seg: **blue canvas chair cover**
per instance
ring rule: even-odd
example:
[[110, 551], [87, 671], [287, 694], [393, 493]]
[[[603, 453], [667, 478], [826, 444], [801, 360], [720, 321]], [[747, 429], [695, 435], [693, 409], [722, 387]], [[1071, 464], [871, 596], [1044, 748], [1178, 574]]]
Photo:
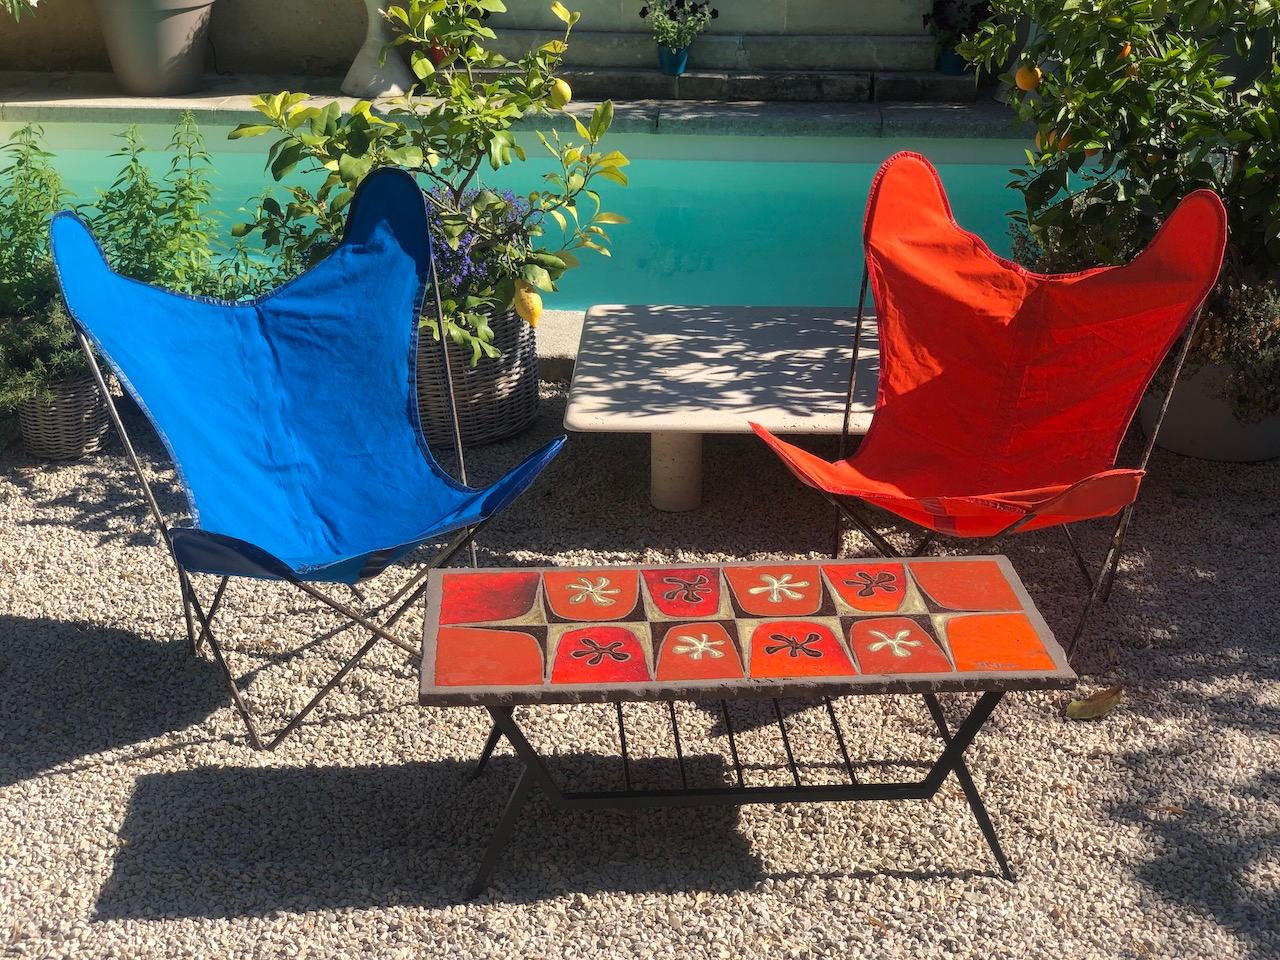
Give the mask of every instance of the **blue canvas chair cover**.
[[[188, 630], [194, 649], [213, 634], [208, 624], [230, 576], [287, 580], [346, 613], [353, 611], [318, 594], [308, 581], [355, 584], [427, 542], [455, 534], [449, 557], [483, 524], [525, 491], [563, 445], [563, 436], [544, 446], [491, 486], [477, 490], [455, 481], [436, 464], [421, 430], [415, 381], [419, 318], [433, 276], [426, 201], [411, 174], [385, 167], [370, 174], [355, 192], [343, 238], [333, 253], [303, 275], [255, 301], [233, 302], [178, 294], [115, 274], [83, 220], [65, 210], [51, 224], [53, 259], [72, 321], [148, 416], [172, 457], [189, 503], [190, 525], [166, 524], [139, 468], [145, 491], [178, 567], [185, 607], [192, 606], [201, 629], [197, 638], [188, 609]], [[189, 572], [224, 577], [206, 613], [190, 587]], [[405, 645], [381, 626], [357, 616], [360, 625]], [[113, 408], [113, 417], [132, 458], [132, 449]]]

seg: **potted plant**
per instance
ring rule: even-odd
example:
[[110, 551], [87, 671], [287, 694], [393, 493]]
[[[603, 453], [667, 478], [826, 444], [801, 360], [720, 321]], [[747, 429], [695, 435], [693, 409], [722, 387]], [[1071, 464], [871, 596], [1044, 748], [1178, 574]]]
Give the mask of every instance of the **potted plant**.
[[25, 448], [36, 457], [58, 460], [76, 459], [99, 448], [107, 426], [106, 407], [81, 352], [71, 324], [59, 304], [48, 246], [48, 219], [62, 207], [66, 194], [43, 146], [40, 128], [28, 125], [17, 130], [1, 150], [8, 162], [0, 172], [0, 412], [17, 411]]
[[[1041, 270], [1069, 270], [1125, 261], [1143, 247], [1182, 197], [1199, 187], [1215, 190], [1226, 204], [1230, 239], [1222, 274], [1205, 305], [1188, 360], [1160, 434], [1162, 446], [1211, 459], [1254, 460], [1280, 456], [1280, 148], [1280, 67], [1273, 55], [1264, 59], [1251, 79], [1238, 81], [1223, 69], [1230, 50], [1248, 63], [1258, 40], [1280, 34], [1280, 8], [1267, 4], [1172, 4], [1164, 0], [1139, 0], [1109, 8], [1105, 16], [1051, 0], [994, 0], [991, 19], [959, 47], [966, 58], [989, 67], [1007, 62], [1017, 43], [1012, 23], [1026, 17], [1038, 26], [1008, 79], [1017, 90], [1017, 117], [1037, 132], [1027, 165], [1013, 172], [1025, 206], [1015, 216], [1022, 259]], [[1147, 402], [1143, 420], [1153, 424], [1156, 404]]]
[[141, 96], [164, 96], [188, 93], [199, 88], [204, 68], [209, 22], [213, 0], [96, 0], [101, 28], [116, 79], [124, 93]]
[[[297, 272], [324, 256], [336, 244], [354, 188], [375, 166], [396, 165], [419, 174], [437, 231], [438, 273], [463, 439], [473, 443], [498, 439], [527, 428], [536, 413], [537, 361], [533, 329], [541, 310], [540, 291], [551, 291], [584, 249], [608, 256], [609, 227], [626, 219], [602, 209], [598, 180], [626, 186], [625, 155], [599, 147], [614, 116], [611, 102], [602, 103], [586, 122], [571, 116], [578, 141], [562, 140], [558, 133], [536, 135], [553, 160], [540, 188], [518, 199], [485, 183], [485, 177], [527, 157], [512, 128], [525, 117], [552, 117], [567, 108], [573, 92], [556, 73], [578, 15], [555, 1], [550, 8], [565, 25], [564, 34], [513, 62], [485, 47], [495, 34], [483, 22], [488, 13], [504, 10], [499, 0], [415, 0], [387, 11], [420, 85], [381, 113], [362, 100], [344, 112], [338, 104], [310, 105], [306, 94], [284, 92], [254, 100], [266, 122], [240, 125], [229, 136], [278, 135], [269, 152], [269, 169], [277, 181], [299, 169], [324, 178], [318, 187], [289, 185], [284, 203], [269, 195], [256, 205], [253, 218], [232, 231], [241, 238], [257, 232], [287, 272]], [[418, 379], [423, 423], [429, 438], [439, 443], [449, 436], [451, 420], [443, 400], [444, 374], [437, 346], [433, 298], [428, 297], [420, 342]]]
[[704, 0], [652, 0], [640, 8], [639, 17], [647, 20], [652, 30], [657, 45], [659, 65], [664, 74], [672, 76], [682, 76], [687, 68], [689, 48], [697, 37], [706, 30], [711, 21], [719, 17], [719, 11]]
[[934, 35], [937, 46], [937, 68], [940, 73], [951, 76], [961, 76], [968, 70], [968, 63], [957, 51], [957, 46], [964, 37], [974, 32], [991, 13], [991, 3], [987, 0], [934, 0], [931, 11], [923, 16], [923, 25]]

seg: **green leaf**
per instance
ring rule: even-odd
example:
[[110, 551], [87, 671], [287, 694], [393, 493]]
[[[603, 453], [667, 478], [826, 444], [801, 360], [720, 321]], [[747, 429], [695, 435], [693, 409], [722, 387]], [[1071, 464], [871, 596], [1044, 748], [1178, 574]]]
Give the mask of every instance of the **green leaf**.
[[551, 13], [563, 22], [569, 24], [571, 20], [571, 15], [567, 8], [558, 0], [554, 0], [550, 6]]
[[1123, 688], [1119, 686], [1113, 686], [1097, 692], [1082, 700], [1073, 701], [1066, 707], [1066, 715], [1069, 719], [1078, 720], [1087, 720], [1101, 718], [1111, 713], [1119, 704], [1123, 698]]
[[249, 137], [255, 137], [272, 131], [277, 128], [270, 125], [262, 124], [240, 124], [227, 134], [227, 139], [234, 140]]
[[627, 218], [619, 214], [607, 212], [601, 212], [594, 217], [594, 221], [598, 223], [611, 224], [626, 224], [630, 222]]
[[589, 138], [593, 144], [598, 142], [608, 130], [612, 123], [614, 112], [612, 100], [606, 100], [597, 106], [593, 113], [589, 128]]

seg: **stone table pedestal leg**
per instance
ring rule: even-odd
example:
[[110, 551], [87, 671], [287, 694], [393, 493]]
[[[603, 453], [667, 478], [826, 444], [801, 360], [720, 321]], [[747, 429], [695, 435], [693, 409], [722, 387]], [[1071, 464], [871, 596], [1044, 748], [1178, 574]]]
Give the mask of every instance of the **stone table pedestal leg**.
[[702, 437], [700, 433], [677, 432], [652, 433], [651, 442], [651, 503], [658, 511], [677, 512], [697, 509], [702, 503]]

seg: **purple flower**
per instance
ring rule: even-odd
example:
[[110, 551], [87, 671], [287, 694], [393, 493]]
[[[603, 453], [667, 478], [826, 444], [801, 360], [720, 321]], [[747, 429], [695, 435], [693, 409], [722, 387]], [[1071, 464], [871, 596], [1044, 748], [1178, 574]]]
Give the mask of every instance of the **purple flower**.
[[[489, 240], [499, 239], [498, 244], [481, 245], [482, 237], [471, 229], [463, 233], [455, 250], [442, 241], [440, 209], [432, 202], [428, 202], [428, 223], [435, 240], [433, 250], [442, 298], [459, 300], [469, 292], [492, 286], [504, 279], [497, 249], [508, 240], [518, 238], [524, 232], [523, 219], [528, 211], [527, 202], [510, 192], [501, 192], [500, 196], [508, 203], [499, 217], [489, 213], [486, 218], [493, 228], [489, 233]], [[465, 211], [475, 200], [480, 191], [471, 190], [464, 193], [459, 206]], [[444, 196], [440, 188], [427, 191], [432, 196]]]

